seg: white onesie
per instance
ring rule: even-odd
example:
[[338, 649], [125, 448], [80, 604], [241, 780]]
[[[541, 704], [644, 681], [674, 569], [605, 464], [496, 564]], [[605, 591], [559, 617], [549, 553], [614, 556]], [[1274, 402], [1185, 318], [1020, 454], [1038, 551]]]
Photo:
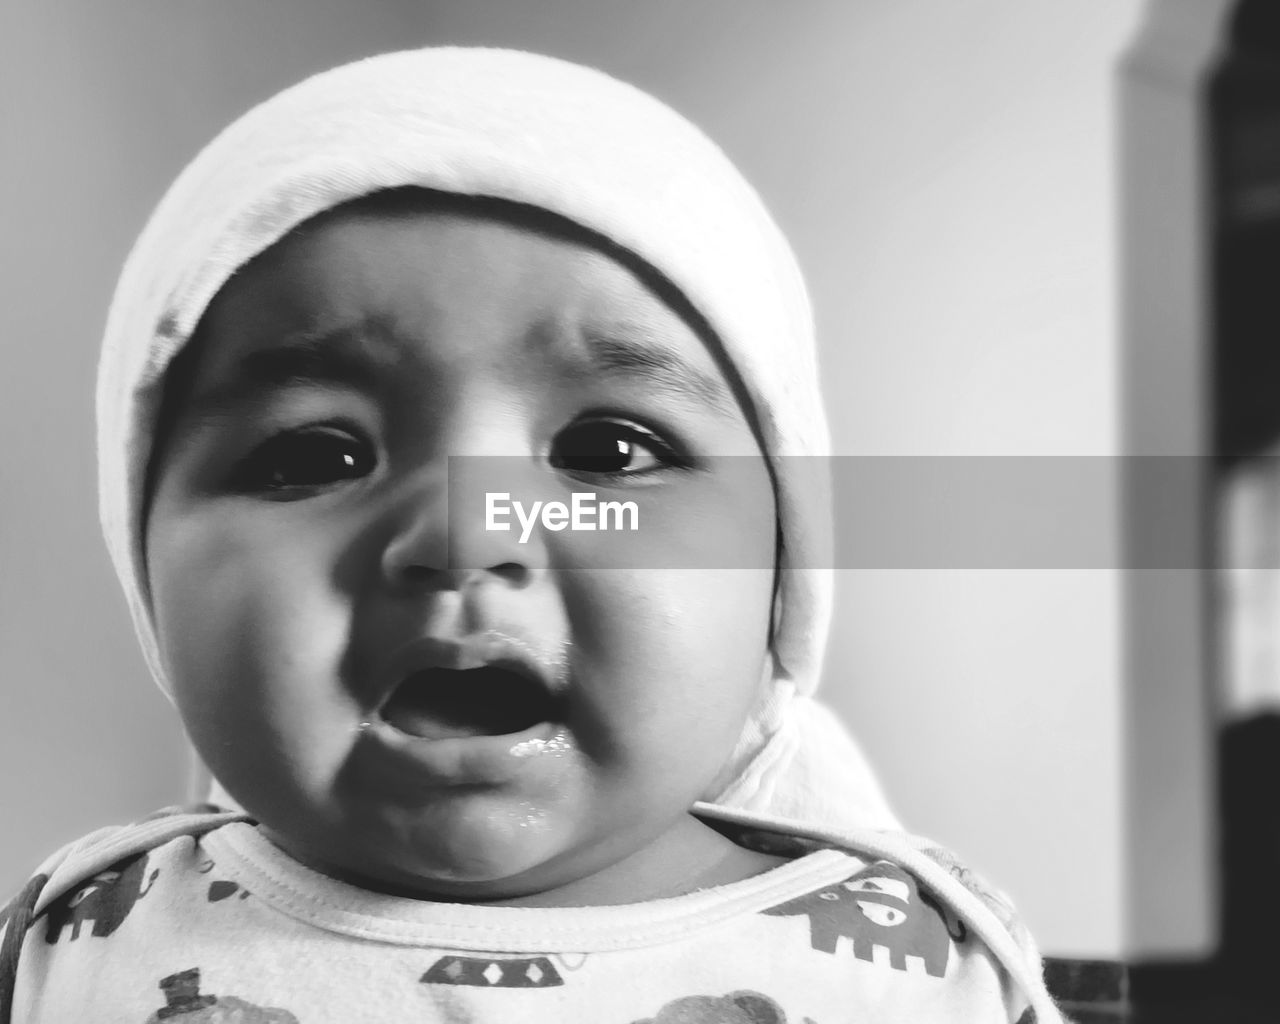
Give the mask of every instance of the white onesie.
[[[971, 907], [956, 907], [890, 861], [775, 833], [741, 831], [738, 841], [793, 857], [787, 863], [751, 879], [678, 897], [624, 906], [568, 908], [516, 908], [432, 903], [374, 893], [327, 878], [297, 863], [266, 840], [252, 822], [226, 815], [186, 815], [98, 835], [75, 847], [30, 890], [61, 889], [26, 927], [17, 961], [12, 1020], [30, 1024], [174, 1022], [178, 1024], [268, 1024], [375, 1021], [632, 1024], [836, 1024], [875, 1022], [974, 1024], [1032, 1021], [1028, 1001], [966, 919]], [[130, 846], [141, 848], [68, 885], [75, 860], [89, 865]], [[22, 925], [20, 900], [10, 907], [5, 947], [12, 957]], [[186, 821], [176, 834], [155, 825]]]

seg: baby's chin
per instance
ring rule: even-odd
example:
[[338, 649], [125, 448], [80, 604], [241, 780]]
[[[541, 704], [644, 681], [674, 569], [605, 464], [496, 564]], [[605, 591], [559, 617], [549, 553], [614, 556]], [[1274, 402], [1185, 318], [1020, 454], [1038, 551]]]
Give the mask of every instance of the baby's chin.
[[264, 822], [263, 833], [277, 846], [308, 867], [361, 888], [403, 897], [448, 902], [496, 902], [543, 896], [593, 871], [594, 844], [578, 834], [573, 822], [560, 820], [554, 812], [523, 801], [478, 795], [460, 804], [409, 814], [382, 808], [332, 830], [320, 826], [273, 829]]

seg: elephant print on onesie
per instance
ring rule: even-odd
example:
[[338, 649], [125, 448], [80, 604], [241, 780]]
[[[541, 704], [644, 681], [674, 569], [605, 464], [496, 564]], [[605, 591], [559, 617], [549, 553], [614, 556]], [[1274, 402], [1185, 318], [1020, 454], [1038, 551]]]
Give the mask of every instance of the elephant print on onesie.
[[[211, 903], [220, 902], [236, 895], [241, 900], [247, 899], [250, 894], [237, 883], [233, 881], [221, 879], [215, 879], [209, 883], [207, 894], [207, 901]], [[213, 871], [216, 865], [212, 858], [207, 858], [197, 866], [197, 871], [206, 875]]]
[[149, 864], [148, 857], [145, 853], [132, 859], [122, 861], [95, 876], [78, 889], [54, 900], [46, 913], [46, 943], [57, 944], [65, 928], [70, 927], [70, 940], [79, 938], [82, 925], [92, 922], [91, 934], [96, 937], [107, 937], [114, 933], [133, 909], [138, 900], [147, 894], [159, 873], [157, 868], [147, 872]]
[[891, 968], [906, 972], [908, 957], [921, 959], [928, 975], [938, 978], [944, 977], [952, 943], [965, 941], [967, 933], [962, 921], [949, 919], [937, 901], [908, 873], [886, 860], [868, 866], [844, 881], [762, 911], [771, 916], [808, 916], [812, 948], [835, 955], [840, 936], [849, 938], [856, 958], [873, 963], [875, 947], [887, 949]]

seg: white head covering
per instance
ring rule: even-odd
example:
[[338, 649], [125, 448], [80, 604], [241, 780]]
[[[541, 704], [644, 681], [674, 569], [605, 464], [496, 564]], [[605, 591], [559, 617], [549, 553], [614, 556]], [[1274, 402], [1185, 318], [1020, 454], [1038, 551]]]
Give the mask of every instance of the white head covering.
[[607, 237], [642, 258], [680, 289], [716, 332], [755, 405], [766, 454], [773, 460], [783, 544], [772, 684], [709, 800], [730, 807], [829, 826], [893, 827], [896, 823], [863, 756], [830, 713], [813, 700], [831, 612], [830, 506], [824, 458], [776, 458], [828, 455], [829, 439], [818, 386], [810, 305], [794, 256], [760, 200], [719, 149], [687, 121], [648, 95], [599, 72], [543, 56], [496, 49], [435, 48], [376, 56], [317, 75], [257, 106], [217, 136], [180, 175], [154, 212], [124, 267], [109, 316], [98, 381], [100, 509], [105, 534], [150, 670], [168, 692], [154, 632], [143, 554], [143, 492], [165, 368], [195, 329], [206, 307], [234, 271], [316, 213], [378, 190], [405, 185], [509, 200], [550, 210]]

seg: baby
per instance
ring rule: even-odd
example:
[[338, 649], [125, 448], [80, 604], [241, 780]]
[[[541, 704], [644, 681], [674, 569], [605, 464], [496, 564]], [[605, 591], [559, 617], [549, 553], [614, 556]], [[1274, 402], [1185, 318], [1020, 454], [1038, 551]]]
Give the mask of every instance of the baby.
[[146, 654], [216, 782], [214, 804], [96, 833], [53, 856], [6, 911], [0, 962], [0, 1021], [499, 1021], [680, 1022], [1054, 1022], [1034, 951], [1005, 906], [946, 855], [898, 831], [855, 747], [812, 697], [827, 621], [825, 443], [807, 301], [792, 256], [757, 198], [712, 144], [662, 104], [601, 74], [551, 59], [497, 50], [436, 49], [377, 57], [312, 78], [248, 113], [199, 155], [162, 201], [124, 270], [108, 326], [99, 386], [102, 518]]

